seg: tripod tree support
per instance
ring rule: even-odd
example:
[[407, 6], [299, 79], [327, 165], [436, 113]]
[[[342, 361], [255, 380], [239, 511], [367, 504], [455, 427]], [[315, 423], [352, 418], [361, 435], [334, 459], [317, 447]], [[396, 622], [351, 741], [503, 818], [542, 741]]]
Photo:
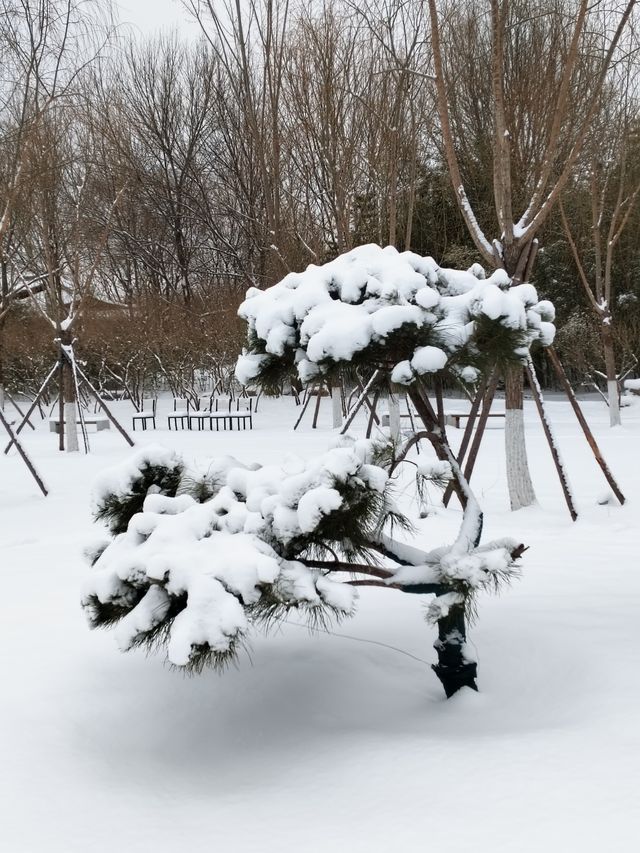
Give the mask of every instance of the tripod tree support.
[[363, 404], [368, 401], [368, 396], [374, 386], [380, 377], [380, 370], [376, 369], [365, 386], [360, 385], [361, 392], [348, 413], [341, 430], [341, 434], [345, 434], [350, 427]]
[[[479, 442], [482, 437], [495, 391], [495, 386], [492, 394], [485, 399], [489, 385], [488, 381], [483, 381], [480, 386], [473, 400], [469, 417], [465, 429], [460, 447], [458, 453], [457, 460], [459, 465], [463, 464], [467, 449], [472, 436], [481, 403], [483, 402], [482, 414], [485, 414], [483, 427], [475, 434], [478, 439], [478, 447], [472, 448], [474, 462], [478, 452]], [[453, 485], [449, 483], [443, 495], [443, 505], [447, 507], [453, 492]], [[473, 469], [473, 462], [469, 471], [465, 471], [465, 476], [469, 479]], [[494, 380], [493, 373], [490, 382]], [[497, 380], [495, 383], [497, 387]]]
[[310, 389], [306, 389], [304, 400], [303, 404], [302, 409], [294, 426], [294, 432], [298, 428], [310, 403], [311, 399]]
[[[59, 365], [57, 361], [42, 384], [37, 394], [27, 412], [22, 418], [22, 419], [15, 431], [17, 436], [22, 430], [39, 403]], [[7, 454], [14, 443], [13, 437], [4, 450], [4, 453]]]
[[[62, 358], [67, 358], [71, 363], [73, 369], [80, 377], [114, 426], [120, 433], [131, 448], [136, 444], [121, 425], [86, 375], [75, 361], [70, 358], [63, 347], [62, 350]], [[60, 370], [60, 362], [56, 362], [41, 386], [36, 397], [14, 433], [10, 432], [11, 439], [4, 449], [4, 453], [7, 454], [16, 441], [16, 435], [20, 433], [53, 378], [56, 372]], [[60, 432], [61, 440], [60, 449], [64, 451], [64, 432], [61, 426]], [[60, 410], [61, 425], [63, 421], [64, 411], [62, 406]]]
[[76, 370], [91, 392], [100, 406], [114, 426], [120, 433], [128, 444], [133, 447], [135, 443], [118, 421], [93, 385], [79, 366], [76, 363]]

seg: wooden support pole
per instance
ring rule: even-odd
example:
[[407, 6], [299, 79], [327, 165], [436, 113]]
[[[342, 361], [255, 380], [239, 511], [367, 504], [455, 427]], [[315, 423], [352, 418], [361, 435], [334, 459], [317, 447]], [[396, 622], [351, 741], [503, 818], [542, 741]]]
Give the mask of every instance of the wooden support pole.
[[315, 407], [312, 425], [312, 429], [316, 429], [318, 420], [323, 390], [323, 384], [321, 381], [316, 387], [316, 405]]
[[307, 390], [300, 414], [297, 419], [293, 429], [296, 430], [300, 424], [308, 407], [311, 400], [311, 395]]
[[[407, 395], [405, 395], [405, 400], [407, 407], [407, 411], [409, 418], [412, 433], [415, 435], [417, 432], [414, 419], [411, 403]], [[420, 451], [419, 440], [415, 442], [416, 448], [416, 452], [419, 456]]]
[[488, 385], [488, 381], [484, 379], [479, 388], [477, 393], [473, 399], [470, 412], [465, 429], [458, 453], [458, 462], [462, 466], [472, 435], [476, 420], [480, 411], [480, 406], [484, 398]]
[[45, 497], [47, 497], [48, 491], [44, 483], [19, 441], [0, 408], [0, 421], [11, 439], [11, 444], [15, 445], [17, 450], [36, 482]]
[[344, 380], [341, 379], [340, 384], [340, 396], [342, 416], [342, 421], [347, 415], [347, 409], [346, 392]]
[[[430, 441], [439, 460], [450, 462], [452, 458], [456, 459], [446, 444], [446, 438], [440, 431], [437, 416], [432, 407], [425, 392], [415, 384], [408, 386], [408, 395], [425, 427], [426, 435]], [[459, 480], [452, 480], [454, 490], [463, 508], [467, 506], [467, 499]]]
[[376, 411], [378, 400], [380, 396], [381, 390], [380, 386], [375, 389], [373, 400], [369, 405], [370, 409], [370, 414], [367, 427], [366, 438], [370, 438], [375, 420], [376, 424], [380, 423], [378, 417], [377, 419]]
[[559, 379], [565, 393], [570, 403], [597, 462], [620, 504], [625, 504], [625, 498], [604, 459], [586, 420], [562, 365], [554, 348], [550, 346], [544, 349]]
[[90, 381], [86, 376], [79, 366], [77, 366], [77, 370], [82, 379], [86, 384], [93, 395], [109, 419], [120, 433], [128, 444], [133, 447], [135, 443], [117, 420]]
[[497, 389], [498, 381], [498, 376], [496, 372], [490, 381], [485, 394], [476, 432], [470, 448], [464, 471], [465, 478], [469, 481], [472, 475], [481, 443], [483, 438], [494, 397]]
[[[42, 384], [36, 396], [26, 414], [16, 429], [14, 434], [18, 435], [22, 430], [25, 425], [27, 420], [39, 404], [41, 398], [49, 384], [58, 367], [57, 361]], [[3, 453], [7, 454], [13, 444], [13, 440], [11, 440], [5, 448]]]
[[567, 476], [556, 444], [551, 425], [547, 418], [541, 389], [537, 379], [532, 359], [529, 354], [528, 362], [524, 369], [543, 427], [567, 505], [572, 520], [576, 522], [578, 515], [573, 499]]
[[376, 369], [364, 388], [360, 382], [361, 392], [355, 403], [350, 410], [341, 430], [341, 434], [345, 434], [351, 425], [361, 407], [368, 399], [368, 395], [375, 384], [379, 377], [380, 371]]
[[[471, 439], [481, 403], [487, 390], [488, 384], [488, 380], [483, 380], [472, 402], [471, 408], [457, 457], [458, 464], [462, 467], [468, 446]], [[443, 497], [443, 505], [447, 507], [454, 489], [450, 482], [446, 488]], [[492, 373], [490, 379], [495, 375]]]
[[[464, 469], [464, 476], [467, 482], [470, 482], [486, 427], [492, 403], [497, 389], [498, 381], [497, 371], [494, 371], [490, 378], [487, 386], [484, 395], [477, 428], [473, 437]], [[448, 486], [443, 497], [443, 503], [447, 507], [452, 493]]]
[[437, 409], [438, 423], [443, 434], [443, 436], [446, 432], [445, 417], [444, 410], [443, 395], [442, 380], [440, 376], [436, 376], [434, 381], [435, 383], [435, 392]]
[[24, 423], [29, 426], [33, 430], [35, 430], [35, 426], [33, 424], [30, 420], [28, 415], [25, 417], [24, 413], [13, 397], [9, 392], [5, 391], [5, 395], [9, 400], [12, 405], [18, 413]]

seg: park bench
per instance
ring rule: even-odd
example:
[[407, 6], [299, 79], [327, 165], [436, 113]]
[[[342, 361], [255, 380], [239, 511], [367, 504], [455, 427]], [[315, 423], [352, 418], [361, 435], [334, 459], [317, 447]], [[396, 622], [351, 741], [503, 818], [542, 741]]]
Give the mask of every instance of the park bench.
[[[96, 431], [100, 431], [110, 429], [110, 422], [108, 418], [101, 415], [94, 415], [91, 414], [83, 416], [83, 420], [86, 427], [95, 425]], [[49, 417], [49, 426], [50, 432], [60, 433], [60, 419], [57, 417]], [[76, 424], [80, 426], [80, 421], [77, 417]]]
[[197, 430], [203, 430], [207, 424], [212, 431], [214, 422], [218, 432], [221, 424], [223, 430], [227, 430], [227, 424], [230, 430], [234, 430], [234, 423], [237, 430], [243, 429], [252, 429], [253, 407], [253, 398], [240, 398], [235, 401], [225, 398], [221, 398], [213, 401], [212, 410], [199, 410], [190, 413], [188, 425], [190, 430], [197, 426]]
[[[461, 420], [470, 418], [470, 413], [447, 413], [445, 416], [445, 424], [448, 426], [452, 426], [456, 428], [461, 428]], [[505, 413], [490, 413], [485, 417], [492, 418], [505, 418]]]
[[227, 420], [230, 416], [228, 412], [219, 412], [198, 410], [189, 414], [188, 427], [192, 431], [196, 425], [198, 430], [205, 430], [205, 425], [208, 425], [209, 430], [213, 430], [213, 424], [215, 423], [217, 432], [220, 428], [221, 423], [223, 430], [226, 430]]
[[192, 430], [197, 427], [198, 431], [204, 430], [207, 425], [209, 430], [213, 430], [213, 424], [215, 423], [217, 432], [222, 424], [222, 430], [226, 430], [227, 424], [227, 419], [230, 411], [231, 401], [231, 397], [216, 397], [212, 394], [209, 395], [201, 395], [198, 409], [190, 412], [188, 419], [188, 428]]

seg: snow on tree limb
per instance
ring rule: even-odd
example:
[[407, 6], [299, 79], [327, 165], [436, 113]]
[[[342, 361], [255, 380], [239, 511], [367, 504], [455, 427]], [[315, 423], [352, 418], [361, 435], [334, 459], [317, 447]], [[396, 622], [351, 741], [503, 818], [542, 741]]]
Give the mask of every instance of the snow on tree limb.
[[[95, 489], [94, 514], [110, 520], [115, 537], [89, 555], [94, 565], [83, 591], [82, 604], [91, 627], [117, 626], [116, 639], [123, 652], [140, 645], [166, 647], [168, 660], [176, 666], [197, 670], [208, 664], [221, 667], [235, 656], [253, 626], [282, 617], [291, 607], [302, 611], [311, 621], [352, 615], [358, 596], [351, 578], [369, 575], [390, 588], [467, 595], [473, 590], [496, 585], [500, 578], [511, 575], [518, 545], [508, 539], [463, 553], [454, 545], [429, 552], [394, 540], [388, 521], [399, 516], [389, 494], [391, 483], [385, 471], [374, 464], [375, 443], [344, 439], [343, 444], [308, 462], [300, 462], [294, 473], [279, 466], [247, 467], [229, 457], [211, 460], [196, 473], [174, 454], [152, 446], [137, 452], [130, 460], [102, 475]], [[381, 568], [381, 544], [388, 564]]]
[[288, 274], [282, 281], [262, 292], [252, 288], [238, 311], [249, 326], [248, 348], [238, 362], [236, 377], [244, 384], [274, 384], [294, 371], [305, 384], [344, 366], [363, 364], [384, 368], [396, 383], [410, 384], [421, 375], [451, 368], [459, 373], [484, 358], [521, 357], [535, 339], [552, 339], [553, 327], [541, 326], [537, 293], [530, 284], [509, 288], [510, 279], [502, 269], [481, 280], [470, 272], [440, 268], [432, 258], [370, 244], [355, 249], [322, 266], [310, 265], [304, 272]]

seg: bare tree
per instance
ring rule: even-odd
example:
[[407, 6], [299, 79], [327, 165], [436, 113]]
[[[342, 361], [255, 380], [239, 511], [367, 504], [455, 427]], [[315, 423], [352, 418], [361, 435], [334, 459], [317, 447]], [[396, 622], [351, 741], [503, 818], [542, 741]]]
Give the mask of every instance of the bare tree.
[[25, 200], [48, 155], [46, 150], [42, 151], [44, 161], [33, 157], [37, 147], [34, 141], [54, 104], [73, 98], [84, 70], [101, 52], [110, 37], [110, 7], [108, 1], [97, 10], [81, 0], [1, 0], [0, 5], [0, 56], [3, 68], [3, 79], [0, 85], [0, 132], [2, 139], [3, 159], [0, 182], [0, 407], [4, 397], [2, 375], [2, 329], [9, 312], [16, 301], [28, 298], [44, 286], [44, 278], [34, 278], [32, 271], [16, 262], [16, 255], [22, 239], [20, 221], [25, 215]]
[[[570, 8], [557, 0], [490, 0], [489, 4], [454, 3], [440, 11], [435, 0], [429, 0], [435, 84], [444, 150], [457, 203], [474, 244], [486, 263], [505, 269], [514, 285], [530, 279], [540, 232], [571, 177], [600, 104], [601, 94], [612, 66], [626, 49], [623, 37], [636, 3], [632, 0], [612, 5], [581, 0]], [[455, 101], [446, 67], [463, 62], [478, 72], [476, 77], [467, 75], [471, 97], [476, 78], [480, 83], [489, 114], [480, 99], [476, 110], [483, 120], [492, 115], [487, 147], [491, 155], [493, 180], [493, 209], [489, 227], [496, 228], [497, 238], [489, 238], [478, 218], [464, 181], [451, 106]], [[535, 500], [527, 463], [522, 410], [522, 372], [510, 371], [506, 377], [506, 425], [507, 471], [512, 509], [528, 505]], [[472, 43], [481, 48], [475, 55], [455, 55], [450, 48], [461, 21], [473, 36]], [[545, 93], [539, 112], [527, 113], [522, 82]], [[515, 183], [514, 164], [520, 168], [519, 187]], [[490, 80], [483, 79], [482, 67], [490, 68]], [[517, 204], [523, 212], [518, 216], [514, 213]]]
[[289, 270], [281, 248], [285, 236], [282, 218], [282, 145], [279, 117], [282, 95], [284, 61], [290, 12], [288, 0], [226, 0], [222, 3], [215, 3], [211, 0], [186, 0], [185, 5], [197, 19], [225, 76], [228, 94], [241, 108], [242, 132], [251, 142], [251, 153], [260, 177], [265, 224], [262, 229], [262, 260], [264, 273], [268, 278]]
[[[590, 221], [586, 241], [571, 222], [561, 197], [560, 212], [565, 233], [578, 273], [579, 282], [598, 323], [604, 357], [610, 420], [610, 426], [620, 425], [620, 391], [615, 352], [614, 305], [616, 293], [614, 258], [622, 233], [629, 225], [640, 191], [640, 168], [638, 144], [638, 106], [634, 96], [637, 86], [632, 78], [635, 68], [627, 62], [616, 85], [611, 87], [602, 101], [602, 108], [584, 151], [583, 168], [566, 194], [584, 198]], [[577, 212], [575, 206], [572, 218], [575, 224]]]

